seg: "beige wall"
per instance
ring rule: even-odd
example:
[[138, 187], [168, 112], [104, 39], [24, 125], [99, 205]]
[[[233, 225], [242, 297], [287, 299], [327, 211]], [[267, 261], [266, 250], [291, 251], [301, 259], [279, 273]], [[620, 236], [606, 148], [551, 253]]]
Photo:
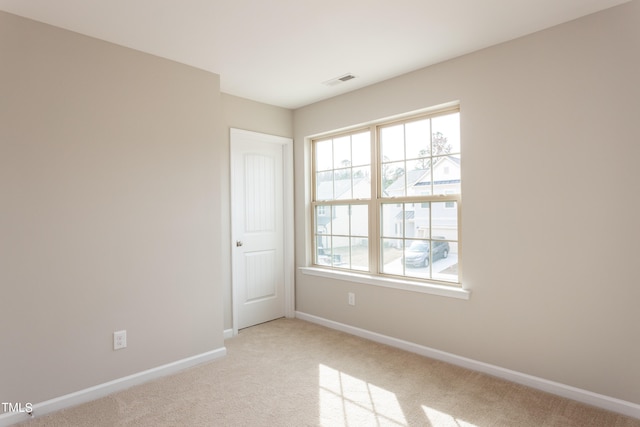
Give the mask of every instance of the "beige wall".
[[[306, 266], [307, 189], [304, 172], [306, 136], [448, 102], [460, 100], [463, 147], [463, 215], [462, 226], [464, 286], [472, 291], [471, 299], [467, 301], [296, 274], [297, 307], [299, 311], [528, 374], [640, 404], [640, 341], [638, 337], [640, 289], [637, 278], [640, 205], [637, 195], [640, 182], [640, 133], [636, 118], [640, 109], [640, 2], [635, 1], [619, 7], [322, 102], [295, 111], [297, 266]], [[357, 307], [347, 306], [347, 295], [356, 292]]]
[[[177, 360], [224, 347], [222, 314], [221, 245], [222, 222], [220, 155], [225, 152], [218, 76], [179, 64], [0, 12], [0, 313], [2, 340], [0, 346], [0, 401], [36, 403]], [[121, 329], [128, 330], [128, 349], [112, 351], [112, 332]]]
[[293, 138], [293, 114], [292, 110], [261, 103], [223, 93], [222, 100], [223, 119], [225, 124], [226, 140], [225, 151], [221, 153], [221, 172], [222, 200], [226, 200], [226, 206], [223, 210], [223, 223], [227, 225], [226, 231], [222, 237], [224, 250], [222, 256], [222, 262], [225, 266], [225, 285], [223, 290], [224, 312], [224, 328], [229, 331], [232, 327], [232, 318], [231, 261], [230, 257], [231, 239], [231, 231], [229, 197], [229, 178], [230, 174], [229, 167], [229, 128], [235, 128], [290, 138]]

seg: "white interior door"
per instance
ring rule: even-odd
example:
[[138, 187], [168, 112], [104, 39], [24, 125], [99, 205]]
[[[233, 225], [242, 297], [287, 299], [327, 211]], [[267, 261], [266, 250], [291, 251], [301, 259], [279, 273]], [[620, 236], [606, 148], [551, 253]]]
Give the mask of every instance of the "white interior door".
[[286, 147], [283, 143], [291, 140], [258, 133], [231, 129], [231, 156], [232, 242], [234, 331], [285, 316], [285, 305], [287, 300], [285, 290], [286, 269], [284, 245], [285, 233], [284, 163]]

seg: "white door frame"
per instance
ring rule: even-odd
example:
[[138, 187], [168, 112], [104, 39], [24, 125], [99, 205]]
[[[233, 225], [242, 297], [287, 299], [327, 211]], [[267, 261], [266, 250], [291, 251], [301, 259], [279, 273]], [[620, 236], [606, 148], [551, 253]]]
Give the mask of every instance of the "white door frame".
[[[230, 128], [230, 155], [233, 159], [234, 151], [234, 142], [240, 138], [275, 144], [283, 145], [283, 219], [284, 223], [283, 232], [284, 249], [283, 253], [284, 261], [284, 308], [285, 316], [289, 318], [295, 317], [295, 290], [294, 285], [295, 253], [294, 246], [295, 242], [294, 235], [294, 194], [293, 145], [293, 139], [234, 128]], [[238, 313], [239, 289], [233, 278], [235, 236], [232, 235], [230, 248], [232, 264], [232, 327], [234, 336], [238, 334]], [[233, 224], [233, 215], [230, 215], [230, 230], [234, 231]], [[231, 189], [233, 189], [233, 173], [231, 170], [230, 177]], [[234, 167], [232, 159], [229, 166]], [[230, 202], [230, 210], [232, 205]]]

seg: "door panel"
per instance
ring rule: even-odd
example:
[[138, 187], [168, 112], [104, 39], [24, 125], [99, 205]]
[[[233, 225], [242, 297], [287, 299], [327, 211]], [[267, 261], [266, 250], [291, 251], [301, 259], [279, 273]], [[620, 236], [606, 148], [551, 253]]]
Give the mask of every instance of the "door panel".
[[[276, 232], [276, 184], [276, 159], [269, 153], [245, 153], [245, 230], [247, 232]], [[259, 148], [264, 150], [264, 146]]]
[[277, 284], [279, 279], [275, 267], [276, 255], [275, 251], [264, 251], [245, 254], [245, 271], [246, 289], [247, 293], [245, 299], [246, 303], [277, 297]]
[[234, 244], [232, 257], [235, 319], [239, 329], [285, 316], [284, 274], [283, 171], [283, 145], [269, 142], [269, 136], [251, 133], [250, 137], [232, 136], [231, 153], [232, 181], [232, 229]]

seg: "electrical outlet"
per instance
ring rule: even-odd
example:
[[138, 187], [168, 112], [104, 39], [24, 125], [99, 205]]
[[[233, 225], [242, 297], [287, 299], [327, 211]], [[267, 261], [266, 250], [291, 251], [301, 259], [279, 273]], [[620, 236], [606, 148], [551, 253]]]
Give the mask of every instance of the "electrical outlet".
[[355, 306], [355, 293], [351, 292], [349, 292], [348, 295], [348, 304], [352, 306]]
[[122, 331], [117, 331], [113, 333], [113, 349], [116, 350], [122, 349], [127, 347], [127, 343], [126, 330], [120, 330]]

